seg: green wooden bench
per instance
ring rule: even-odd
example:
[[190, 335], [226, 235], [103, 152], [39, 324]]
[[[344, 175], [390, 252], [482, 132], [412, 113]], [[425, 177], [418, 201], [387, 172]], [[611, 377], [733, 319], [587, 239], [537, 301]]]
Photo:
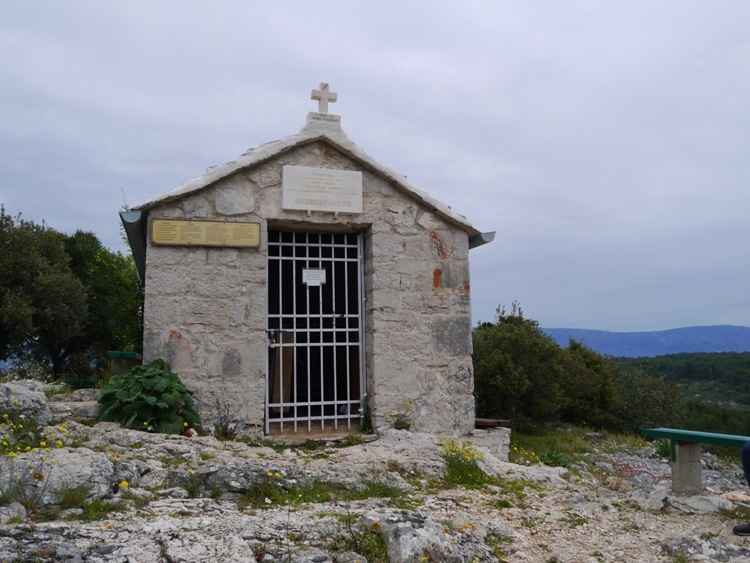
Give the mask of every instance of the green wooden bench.
[[702, 491], [700, 443], [720, 446], [741, 448], [750, 440], [749, 436], [722, 434], [667, 428], [650, 428], [641, 430], [641, 435], [653, 438], [670, 440], [671, 451], [672, 490], [677, 493], [696, 493]]

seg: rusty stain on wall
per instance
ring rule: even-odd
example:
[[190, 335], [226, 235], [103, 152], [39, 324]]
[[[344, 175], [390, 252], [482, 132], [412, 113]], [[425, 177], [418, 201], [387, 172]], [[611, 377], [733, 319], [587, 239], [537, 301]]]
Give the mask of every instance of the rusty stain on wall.
[[438, 268], [436, 268], [433, 272], [433, 288], [438, 288], [440, 285], [442, 274], [442, 269]]
[[446, 243], [442, 239], [438, 233], [433, 231], [428, 235], [436, 248], [438, 255], [441, 259], [445, 259], [447, 257], [448, 251]]

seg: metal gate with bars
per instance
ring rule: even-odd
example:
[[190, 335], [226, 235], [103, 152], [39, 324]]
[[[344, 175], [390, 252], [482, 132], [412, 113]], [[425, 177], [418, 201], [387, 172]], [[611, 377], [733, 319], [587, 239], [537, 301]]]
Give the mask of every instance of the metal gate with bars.
[[317, 233], [268, 231], [268, 306], [267, 327], [269, 344], [266, 396], [265, 430], [267, 434], [283, 434], [293, 432], [324, 432], [359, 428], [361, 399], [364, 392], [362, 253], [362, 233]]

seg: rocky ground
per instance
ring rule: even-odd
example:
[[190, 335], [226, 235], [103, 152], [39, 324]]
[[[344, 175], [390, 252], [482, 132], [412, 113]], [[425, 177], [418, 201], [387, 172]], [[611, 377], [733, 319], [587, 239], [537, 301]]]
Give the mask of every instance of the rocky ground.
[[[705, 456], [704, 493], [693, 497], [671, 495], [668, 463], [649, 448], [629, 450], [626, 446], [595, 441], [593, 454], [568, 469], [517, 465], [498, 460], [486, 451], [478, 462], [485, 472], [499, 479], [478, 489], [443, 484], [445, 465], [438, 438], [402, 430], [388, 430], [364, 443], [281, 448], [205, 437], [167, 436], [127, 430], [109, 422], [92, 426], [58, 420], [45, 427], [46, 448], [0, 459], [0, 492], [6, 493], [23, 484], [25, 499], [35, 499], [38, 510], [7, 501], [0, 511], [0, 561], [111, 561], [122, 562], [313, 561], [317, 563], [373, 560], [372, 537], [384, 538], [389, 561], [629, 562], [750, 561], [750, 541], [730, 533], [748, 498], [738, 467], [720, 465], [710, 456]], [[89, 508], [94, 501], [119, 507], [87, 522], [83, 508], [59, 509], [65, 491], [84, 484]], [[335, 485], [338, 500], [319, 502], [312, 498], [273, 494], [276, 489], [294, 493], [317, 484]], [[55, 507], [55, 520], [40, 522], [45, 508]], [[382, 496], [357, 493], [374, 484], [371, 493], [383, 490]], [[261, 491], [260, 501], [250, 502], [250, 491]]]

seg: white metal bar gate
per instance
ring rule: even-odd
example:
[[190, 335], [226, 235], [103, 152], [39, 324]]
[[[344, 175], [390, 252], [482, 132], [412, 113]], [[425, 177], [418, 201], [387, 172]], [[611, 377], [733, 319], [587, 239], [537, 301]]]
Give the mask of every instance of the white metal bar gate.
[[362, 305], [363, 301], [362, 274], [363, 243], [361, 233], [342, 234], [268, 231], [268, 365], [266, 393], [265, 431], [268, 435], [302, 431], [323, 432], [357, 428], [360, 421], [361, 398], [365, 391]]

